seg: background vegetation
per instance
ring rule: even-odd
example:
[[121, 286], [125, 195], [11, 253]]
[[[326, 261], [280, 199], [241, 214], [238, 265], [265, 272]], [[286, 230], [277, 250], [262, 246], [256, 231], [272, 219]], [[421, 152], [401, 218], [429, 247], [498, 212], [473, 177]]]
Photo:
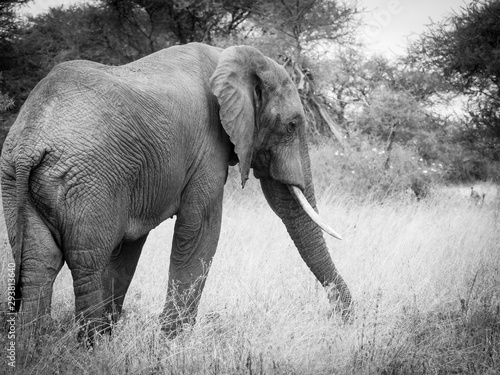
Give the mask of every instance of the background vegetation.
[[[335, 262], [353, 292], [356, 312], [352, 324], [345, 325], [331, 312], [324, 292], [305, 267], [279, 219], [270, 211], [254, 179], [241, 191], [232, 168], [226, 190], [221, 241], [201, 304], [198, 324], [174, 340], [167, 341], [160, 331], [158, 316], [164, 302], [173, 222], [167, 221], [150, 235], [125, 303], [125, 315], [93, 351], [82, 350], [77, 344], [71, 277], [66, 266], [56, 281], [52, 320], [35, 342], [23, 342], [18, 353], [18, 373], [105, 374], [207, 373], [256, 374], [365, 374], [450, 373], [493, 374], [500, 373], [500, 244], [499, 149], [500, 6], [497, 0], [478, 0], [434, 24], [398, 60], [367, 54], [357, 35], [364, 13], [352, 2], [337, 0], [96, 0], [30, 17], [20, 17], [21, 5], [31, 0], [0, 1], [0, 144], [32, 88], [59, 62], [74, 59], [88, 59], [107, 64], [124, 64], [171, 45], [199, 41], [223, 47], [236, 44], [254, 45], [286, 67], [299, 89], [307, 115], [317, 196], [321, 213], [344, 237], [344, 241], [327, 240]], [[4, 223], [0, 225], [0, 271], [2, 275], [11, 256]], [[477, 202], [469, 199], [472, 184], [485, 197]], [[0, 356], [0, 369], [7, 369], [6, 357]], [[0, 334], [0, 347], [6, 347], [6, 335]], [[0, 300], [6, 288], [0, 279]]]

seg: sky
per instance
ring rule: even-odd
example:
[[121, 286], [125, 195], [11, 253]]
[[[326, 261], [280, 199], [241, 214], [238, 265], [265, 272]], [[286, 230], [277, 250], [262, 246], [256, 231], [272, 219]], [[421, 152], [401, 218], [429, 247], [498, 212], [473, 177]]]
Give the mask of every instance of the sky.
[[37, 14], [42, 13], [48, 11], [50, 7], [54, 7], [62, 5], [70, 5], [78, 3], [85, 2], [85, 0], [34, 0], [27, 5], [23, 7], [23, 11], [33, 14]]
[[[382, 54], [388, 57], [394, 57], [404, 53], [408, 40], [423, 32], [431, 21], [438, 21], [455, 11], [459, 13], [461, 8], [468, 4], [473, 0], [358, 0], [358, 6], [366, 11], [363, 18], [366, 25], [362, 29], [360, 34], [370, 52]], [[61, 5], [69, 5], [86, 1], [84, 0], [36, 0], [24, 8], [24, 12], [37, 13], [46, 11], [51, 7]]]
[[421, 34], [432, 21], [441, 21], [445, 16], [455, 13], [453, 12], [461, 13], [461, 9], [472, 2], [472, 0], [359, 0], [360, 8], [364, 8], [366, 12], [364, 19], [367, 26], [363, 28], [362, 35], [364, 41], [370, 51], [381, 53], [389, 57], [402, 54], [405, 50], [409, 39], [414, 38], [419, 34]]

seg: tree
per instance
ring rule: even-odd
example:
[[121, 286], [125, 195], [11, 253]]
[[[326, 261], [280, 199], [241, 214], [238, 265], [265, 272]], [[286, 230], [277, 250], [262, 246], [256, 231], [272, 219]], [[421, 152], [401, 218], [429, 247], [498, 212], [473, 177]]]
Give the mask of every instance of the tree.
[[279, 41], [280, 53], [300, 64], [304, 63], [303, 59], [317, 47], [326, 43], [330, 47], [332, 43], [341, 44], [353, 41], [354, 32], [358, 24], [357, 17], [358, 11], [355, 5], [349, 4], [342, 0], [273, 0], [264, 2], [259, 9], [260, 13], [254, 13], [254, 21], [264, 35], [270, 35], [273, 42]]
[[408, 60], [415, 66], [419, 66], [423, 69], [440, 73], [446, 78], [455, 92], [466, 96], [468, 100], [467, 107], [470, 117], [470, 121], [462, 134], [462, 140], [469, 145], [494, 160], [500, 160], [500, 2], [496, 0], [474, 0], [471, 4], [462, 8], [461, 13], [451, 15], [441, 22], [433, 23], [425, 33], [410, 47]]
[[0, 57], [1, 55], [0, 64], [0, 72], [3, 71], [8, 70], [13, 63], [15, 52], [15, 34], [19, 28], [19, 21], [16, 16], [16, 12], [21, 5], [25, 4], [32, 0], [9, 0], [5, 1], [0, 1]]
[[[14, 104], [13, 100], [6, 94], [2, 94], [4, 93], [0, 92], [0, 113], [5, 111], [11, 108]], [[1, 71], [0, 73], [0, 82], [2, 78], [2, 76]]]
[[316, 96], [320, 98], [334, 116], [338, 125], [342, 128], [352, 149], [359, 149], [361, 145], [368, 143], [380, 150], [386, 151], [386, 157], [391, 157], [391, 150], [395, 144], [410, 149], [426, 161], [448, 161], [450, 157], [449, 141], [454, 132], [450, 131], [457, 128], [456, 119], [443, 111], [444, 104], [439, 95], [447, 86], [438, 74], [414, 69], [403, 61], [393, 61], [381, 56], [366, 56], [361, 47], [349, 47], [343, 46], [333, 55], [318, 61], [314, 66], [316, 89]]
[[5, 121], [10, 117], [5, 112], [14, 107], [15, 102], [10, 93], [6, 88], [4, 83], [6, 79], [10, 79], [10, 77], [3, 74], [3, 72], [9, 69], [13, 64], [15, 60], [15, 34], [18, 30], [19, 22], [16, 13], [20, 6], [29, 2], [31, 0], [2, 0], [0, 3], [0, 150], [9, 128], [10, 122]]
[[195, 0], [100, 0], [101, 4], [109, 14], [108, 20], [121, 32], [121, 42], [129, 46], [136, 51], [138, 56], [143, 56], [174, 44], [183, 44], [196, 41], [212, 44], [215, 38], [220, 36], [227, 37], [237, 30], [241, 23], [245, 21], [259, 5], [259, 1], [245, 0], [203, 0], [199, 1]]
[[17, 28], [16, 17], [16, 11], [18, 7], [32, 0], [2, 0], [0, 3], [0, 40], [7, 39], [11, 34], [13, 30]]
[[106, 15], [97, 7], [86, 4], [64, 8], [60, 7], [52, 8], [46, 13], [27, 18], [10, 37], [11, 47], [2, 67], [5, 73], [4, 78], [3, 90], [15, 98], [17, 110], [20, 107], [32, 89], [50, 70], [54, 66], [60, 62], [77, 59], [85, 59], [110, 64], [118, 64], [131, 61], [122, 50], [118, 48], [113, 35], [107, 28]]

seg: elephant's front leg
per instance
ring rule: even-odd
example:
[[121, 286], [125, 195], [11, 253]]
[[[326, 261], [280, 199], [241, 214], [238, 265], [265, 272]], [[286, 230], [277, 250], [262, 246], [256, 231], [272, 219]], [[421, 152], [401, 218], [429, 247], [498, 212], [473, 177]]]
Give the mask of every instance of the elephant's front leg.
[[167, 298], [162, 316], [162, 328], [170, 336], [174, 335], [181, 330], [184, 324], [193, 324], [195, 321], [199, 302], [212, 259], [216, 250], [220, 233], [222, 210], [222, 200], [223, 192], [222, 187], [213, 197], [205, 191], [198, 191], [194, 189], [183, 197], [180, 210], [177, 215], [170, 262], [168, 291]]

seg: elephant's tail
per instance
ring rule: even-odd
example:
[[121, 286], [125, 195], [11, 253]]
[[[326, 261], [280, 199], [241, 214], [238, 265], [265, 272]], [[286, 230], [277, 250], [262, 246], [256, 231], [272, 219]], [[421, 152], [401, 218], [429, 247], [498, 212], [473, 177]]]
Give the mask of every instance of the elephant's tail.
[[26, 159], [22, 157], [16, 164], [15, 172], [16, 176], [16, 234], [13, 254], [15, 265], [15, 309], [17, 313], [20, 309], [22, 296], [21, 293], [21, 281], [20, 283], [22, 269], [21, 265], [26, 225], [26, 212], [28, 203], [29, 183], [31, 172], [40, 162], [43, 156], [42, 154], [39, 157]]

